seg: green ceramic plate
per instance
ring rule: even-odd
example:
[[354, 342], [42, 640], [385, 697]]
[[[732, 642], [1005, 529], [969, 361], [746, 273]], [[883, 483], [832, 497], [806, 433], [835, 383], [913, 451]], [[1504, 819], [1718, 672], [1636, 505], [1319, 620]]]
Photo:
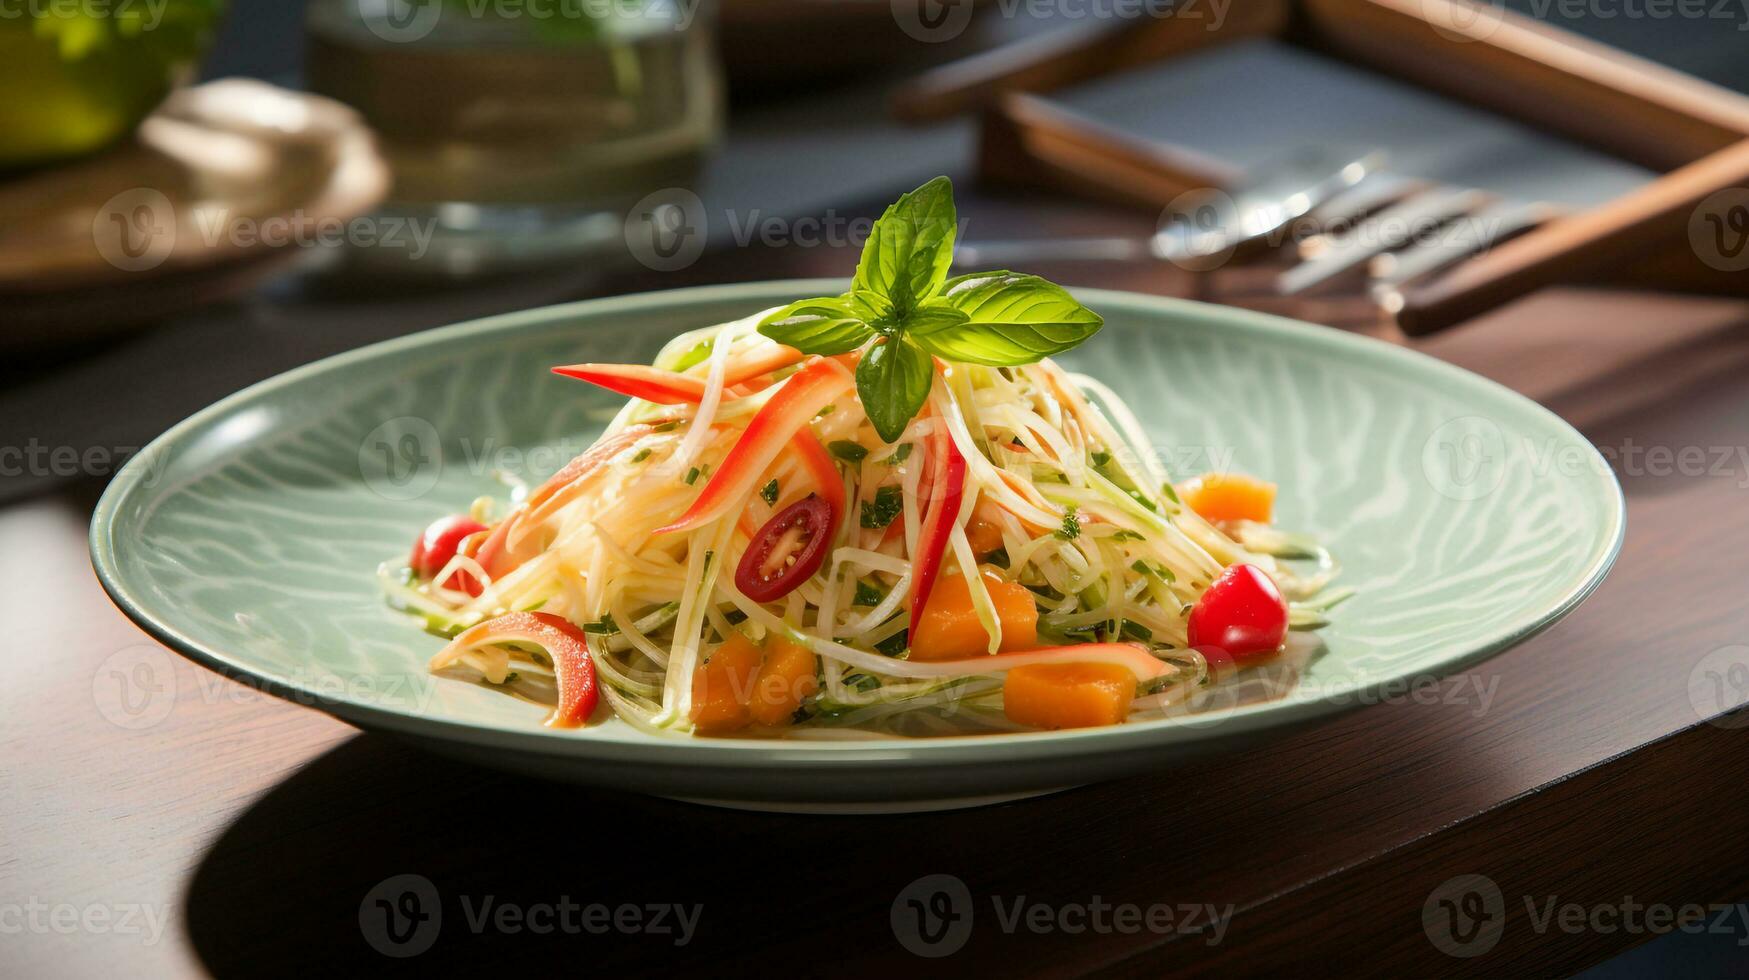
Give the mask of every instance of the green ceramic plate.
[[428, 676], [421, 665], [442, 644], [384, 606], [372, 575], [379, 560], [403, 553], [419, 527], [484, 493], [503, 492], [494, 469], [539, 480], [589, 443], [619, 400], [547, 373], [549, 364], [595, 360], [646, 361], [675, 333], [841, 287], [833, 282], [776, 282], [636, 295], [518, 313], [412, 336], [322, 361], [239, 392], [171, 429], [116, 477], [95, 513], [90, 539], [98, 576], [120, 607], [151, 634], [203, 665], [370, 729], [388, 730], [490, 765], [633, 790], [743, 805], [869, 808], [964, 805], [1158, 769], [1403, 691], [1474, 664], [1552, 624], [1601, 581], [1623, 540], [1623, 497], [1605, 462], [1577, 432], [1538, 405], [1475, 375], [1385, 344], [1250, 312], [1125, 293], [1084, 291], [1079, 298], [1107, 318], [1104, 332], [1064, 361], [1104, 379], [1133, 405], [1172, 473], [1235, 467], [1279, 482], [1278, 523], [1320, 535], [1343, 561], [1341, 582], [1361, 590], [1318, 636], [1326, 647], [1252, 683], [1210, 697], [1182, 716], [1094, 730], [936, 739], [815, 742], [652, 738], [616, 721], [574, 732], [543, 729], [543, 709], [480, 686]]

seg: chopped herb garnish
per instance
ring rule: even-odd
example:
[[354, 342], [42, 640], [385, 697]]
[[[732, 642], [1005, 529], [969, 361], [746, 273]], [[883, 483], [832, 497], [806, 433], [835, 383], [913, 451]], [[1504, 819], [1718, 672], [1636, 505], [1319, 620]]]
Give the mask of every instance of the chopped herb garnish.
[[688, 471], [685, 477], [685, 481], [689, 486], [695, 483], [701, 473], [700, 467], [691, 467]]
[[832, 455], [836, 456], [852, 465], [859, 465], [868, 454], [868, 450], [856, 442], [848, 440], [834, 440], [828, 444], [828, 448]]
[[875, 644], [875, 649], [886, 656], [904, 659], [908, 648], [908, 630], [902, 630], [892, 636]]
[[760, 495], [768, 505], [775, 505], [780, 493], [780, 489], [778, 481], [774, 478], [765, 485], [760, 491]]
[[1138, 490], [1128, 490], [1127, 493], [1136, 501], [1150, 511], [1158, 512], [1158, 507], [1156, 503]]
[[889, 466], [895, 466], [904, 462], [910, 454], [913, 448], [913, 443], [902, 443], [896, 449], [882, 461]]
[[1096, 451], [1091, 454], [1091, 459], [1095, 468], [1103, 468], [1110, 462], [1112, 458], [1110, 453], [1102, 451]]
[[1162, 483], [1162, 494], [1174, 504], [1182, 504], [1174, 488], [1170, 482]]
[[1074, 506], [1070, 505], [1065, 514], [1062, 525], [1053, 535], [1059, 539], [1064, 540], [1072, 540], [1080, 536], [1081, 526]]
[[586, 634], [603, 635], [612, 635], [621, 632], [611, 614], [606, 614], [601, 620], [583, 624], [583, 630]]
[[859, 579], [856, 585], [855, 593], [851, 604], [858, 606], [877, 606], [887, 595], [886, 591]]
[[1121, 625], [1120, 636], [1143, 642], [1150, 642], [1153, 636], [1152, 630], [1143, 625], [1129, 620], [1124, 620]]
[[635, 463], [641, 462], [648, 458], [653, 453], [650, 448], [646, 447], [641, 449], [631, 457], [630, 462]]
[[984, 556], [984, 561], [1002, 568], [1007, 569], [1011, 567], [1011, 558], [1004, 547], [999, 547]]
[[816, 414], [815, 418], [823, 417], [832, 413], [835, 409], [835, 404], [828, 404], [819, 410]]
[[672, 420], [660, 423], [652, 427], [651, 432], [656, 433], [662, 433], [677, 430], [681, 424], [679, 420]]
[[887, 528], [903, 509], [903, 490], [894, 484], [877, 489], [874, 500], [861, 503], [861, 527], [869, 529]]
[[1147, 576], [1151, 575], [1157, 577], [1166, 582], [1175, 582], [1175, 576], [1170, 569], [1162, 565], [1151, 565], [1140, 558], [1131, 563], [1131, 569], [1142, 575]]
[[505, 677], [498, 683], [502, 685], [508, 685], [516, 682], [520, 679], [519, 672], [512, 671], [507, 673]]
[[846, 687], [859, 692], [867, 692], [881, 687], [880, 682], [876, 677], [867, 674], [857, 673], [845, 678]]
[[1143, 536], [1136, 532], [1126, 529], [1121, 529], [1111, 536], [1112, 542], [1135, 541], [1143, 540]]

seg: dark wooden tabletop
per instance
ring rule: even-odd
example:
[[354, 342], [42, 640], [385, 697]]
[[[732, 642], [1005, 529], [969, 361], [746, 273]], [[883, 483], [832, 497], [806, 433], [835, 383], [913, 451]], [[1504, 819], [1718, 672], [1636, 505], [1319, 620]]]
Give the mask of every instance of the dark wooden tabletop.
[[[446, 761], [166, 658], [107, 602], [88, 567], [84, 531], [97, 480], [58, 484], [0, 509], [0, 619], [13, 629], [0, 668], [0, 975], [371, 974], [449, 967], [645, 975], [659, 965], [704, 975], [1196, 973], [1288, 967], [1477, 975], [1575, 970], [1651, 937], [1647, 929], [1568, 928], [1548, 906], [1734, 902], [1749, 893], [1749, 736], [1721, 712], [1745, 692], [1696, 705], [1690, 680], [1748, 653], [1749, 520], [1749, 309], [1724, 302], [1637, 293], [1550, 291], [1417, 347], [1506, 384], [1557, 411], [1616, 460], [1629, 505], [1627, 545], [1609, 581], [1561, 625], [1461, 676], [1234, 756], [1038, 799], [946, 814], [829, 818], [743, 813], [515, 778]], [[617, 277], [596, 290], [843, 272], [848, 250], [747, 247], [711, 253], [684, 273]], [[1027, 230], [1132, 231], [1147, 223], [1133, 215], [964, 191], [961, 212], [990, 237]], [[1037, 270], [1066, 282], [1249, 301], [1242, 270], [1200, 284], [1167, 267], [1068, 265]], [[236, 342], [281, 340], [291, 360], [369, 339], [359, 331], [288, 338], [274, 318], [240, 318]], [[1359, 302], [1314, 300], [1299, 311], [1397, 341]], [[158, 699], [140, 716], [120, 699]], [[58, 372], [104, 371], [76, 358]]]

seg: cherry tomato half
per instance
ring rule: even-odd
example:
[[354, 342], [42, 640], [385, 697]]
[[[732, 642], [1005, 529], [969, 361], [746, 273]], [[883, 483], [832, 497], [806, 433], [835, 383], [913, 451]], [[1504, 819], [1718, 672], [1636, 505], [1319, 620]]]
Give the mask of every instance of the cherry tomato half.
[[1278, 651], [1285, 639], [1288, 623], [1287, 606], [1273, 580], [1261, 570], [1249, 564], [1236, 564], [1229, 568], [1200, 596], [1188, 620], [1188, 639], [1192, 647], [1235, 660]]
[[741, 559], [736, 572], [736, 587], [754, 602], [770, 602], [786, 595], [814, 574], [823, 562], [833, 530], [834, 516], [831, 506], [818, 497], [809, 496], [785, 508], [758, 530]]
[[[450, 515], [433, 522], [415, 542], [408, 564], [420, 578], [430, 578], [438, 573], [455, 555], [462, 541], [472, 534], [487, 530], [485, 526], [464, 515]], [[455, 577], [465, 583], [473, 578], [458, 573]]]

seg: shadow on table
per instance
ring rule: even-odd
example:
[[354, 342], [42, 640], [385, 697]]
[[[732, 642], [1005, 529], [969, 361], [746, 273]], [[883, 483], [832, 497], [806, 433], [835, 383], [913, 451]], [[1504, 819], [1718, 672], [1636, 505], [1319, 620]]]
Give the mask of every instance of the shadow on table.
[[[971, 864], [1005, 851], [1024, 862], [1031, 841], [1070, 810], [1044, 801], [944, 814], [828, 818], [737, 812], [504, 775], [432, 756], [388, 736], [365, 733], [317, 759], [252, 805], [212, 846], [192, 878], [186, 898], [186, 927], [203, 963], [214, 975], [365, 975], [559, 965], [590, 974], [648, 975], [652, 963], [692, 965], [705, 977], [769, 966], [774, 976], [808, 976], [837, 971], [825, 950], [838, 946], [857, 963], [890, 957], [923, 966], [896, 945], [889, 919], [895, 894], [925, 872], [959, 872], [980, 887]], [[1087, 838], [1072, 863], [1111, 877], [1125, 860], [1104, 841]], [[980, 857], [968, 861], [962, 844], [975, 834]]]
[[[780, 978], [871, 973], [930, 976], [932, 967], [1059, 973], [1172, 942], [1188, 957], [1207, 953], [1207, 918], [1183, 920], [1183, 934], [1035, 928], [1014, 920], [1014, 902], [1044, 913], [1102, 900], [1108, 906], [1246, 908], [1333, 861], [1346, 862], [1379, 847], [1379, 829], [1331, 814], [1332, 782], [1312, 761], [1361, 736], [1317, 728], [1276, 746], [1215, 757], [1168, 771], [996, 806], [939, 813], [819, 817], [726, 810], [505, 775], [428, 754], [390, 736], [363, 733], [319, 757], [254, 803], [213, 843], [193, 873], [185, 899], [185, 928], [202, 964], [215, 975], [318, 977], [561, 967], [585, 975], [650, 976], [654, 965], [709, 977], [753, 973]], [[1410, 706], [1395, 716], [1417, 730], [1474, 721]], [[937, 961], [906, 952], [924, 929], [959, 954]], [[1446, 786], [1466, 767], [1441, 762]], [[1465, 781], [1497, 778], [1480, 765]], [[1270, 827], [1271, 846], [1259, 847], [1259, 827]], [[1242, 794], [1244, 819], [1235, 823], [1234, 800]]]

